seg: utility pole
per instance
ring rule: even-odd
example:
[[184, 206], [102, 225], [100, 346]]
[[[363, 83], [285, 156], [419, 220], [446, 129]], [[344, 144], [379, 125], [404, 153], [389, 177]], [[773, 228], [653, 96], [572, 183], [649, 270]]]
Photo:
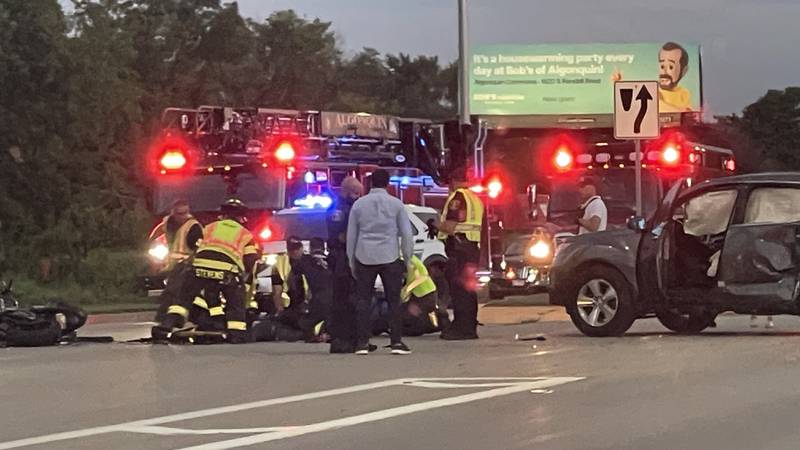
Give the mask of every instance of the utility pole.
[[469, 93], [468, 60], [469, 55], [468, 48], [468, 19], [467, 0], [458, 0], [459, 26], [459, 62], [458, 66], [459, 72], [458, 82], [459, 96], [459, 122], [461, 126], [470, 124]]

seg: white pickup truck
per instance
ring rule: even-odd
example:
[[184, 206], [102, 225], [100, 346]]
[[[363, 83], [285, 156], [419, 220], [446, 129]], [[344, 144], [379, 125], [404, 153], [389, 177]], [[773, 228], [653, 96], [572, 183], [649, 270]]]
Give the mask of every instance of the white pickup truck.
[[[301, 239], [307, 251], [310, 238], [317, 237], [327, 240], [326, 210], [321, 208], [307, 208], [297, 207], [278, 211], [271, 218], [268, 225], [273, 236], [273, 240], [262, 243], [262, 265], [257, 276], [258, 286], [257, 294], [270, 294], [272, 289], [271, 280], [272, 269], [279, 254], [287, 252], [285, 238], [292, 235]], [[438, 286], [443, 286], [446, 282], [444, 275], [444, 266], [447, 259], [443, 242], [437, 239], [428, 237], [428, 221], [432, 220], [436, 226], [439, 221], [439, 214], [434, 208], [411, 205], [406, 205], [411, 223], [414, 236], [414, 253], [428, 268], [432, 277]], [[379, 277], [375, 288], [382, 292], [382, 286]]]

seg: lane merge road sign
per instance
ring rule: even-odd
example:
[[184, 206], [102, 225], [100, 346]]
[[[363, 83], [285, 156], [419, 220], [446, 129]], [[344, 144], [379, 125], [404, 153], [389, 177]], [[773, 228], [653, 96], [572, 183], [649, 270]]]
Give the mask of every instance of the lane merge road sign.
[[654, 139], [659, 137], [660, 133], [659, 119], [658, 82], [654, 81], [621, 81], [614, 84], [614, 135], [616, 139], [624, 140], [631, 139]]

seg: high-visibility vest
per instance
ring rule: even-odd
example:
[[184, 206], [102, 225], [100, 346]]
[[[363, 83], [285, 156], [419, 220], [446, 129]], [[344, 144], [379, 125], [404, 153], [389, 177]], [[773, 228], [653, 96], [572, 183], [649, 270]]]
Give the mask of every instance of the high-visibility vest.
[[[455, 228], [455, 233], [463, 233], [469, 241], [475, 242], [479, 244], [481, 240], [481, 229], [484, 211], [483, 204], [479, 197], [468, 189], [460, 188], [450, 194], [445, 203], [440, 220], [440, 222], [446, 222], [450, 204], [457, 193], [461, 193], [466, 203], [466, 218], [464, 222], [459, 222]], [[440, 232], [438, 238], [443, 240], [448, 238], [448, 233]]]
[[411, 266], [406, 276], [406, 283], [402, 291], [402, 298], [404, 302], [408, 300], [412, 294], [416, 297], [421, 298], [431, 293], [436, 291], [436, 286], [427, 269], [421, 260], [417, 256], [412, 256], [411, 261]]
[[188, 220], [181, 225], [174, 235], [170, 236], [167, 232], [167, 225], [169, 217], [167, 215], [151, 232], [149, 237], [150, 241], [163, 235], [166, 239], [169, 252], [167, 258], [165, 269], [170, 270], [178, 263], [186, 259], [191, 256], [193, 252], [186, 243], [187, 236], [192, 227], [200, 224], [195, 218], [190, 216]]
[[169, 250], [167, 266], [172, 267], [179, 262], [183, 261], [191, 256], [193, 252], [188, 245], [187, 238], [189, 232], [193, 226], [200, 225], [198, 221], [192, 217], [179, 227], [171, 241], [168, 241], [168, 246]]
[[[282, 280], [283, 284], [283, 288], [281, 296], [283, 300], [284, 307], [290, 307], [291, 300], [288, 294], [289, 286], [289, 279], [291, 271], [291, 262], [288, 254], [283, 254], [278, 256], [274, 268], [278, 273]], [[304, 292], [304, 296], [308, 297], [309, 290], [307, 280], [304, 274], [302, 276]]]
[[[226, 255], [233, 261], [239, 272], [244, 272], [244, 255], [256, 254], [257, 250], [253, 242], [252, 234], [240, 224], [235, 221], [228, 219], [212, 222], [204, 228], [204, 238], [198, 249], [198, 253], [205, 251], [212, 251]], [[199, 266], [206, 266], [205, 259], [201, 260], [195, 259], [194, 265]], [[212, 264], [219, 267], [219, 270], [231, 270], [236, 268], [222, 268], [220, 264]]]

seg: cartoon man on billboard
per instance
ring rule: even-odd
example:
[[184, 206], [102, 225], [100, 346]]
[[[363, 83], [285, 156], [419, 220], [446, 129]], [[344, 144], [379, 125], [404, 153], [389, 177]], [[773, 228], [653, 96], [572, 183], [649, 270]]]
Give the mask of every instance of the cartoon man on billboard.
[[691, 111], [691, 92], [686, 88], [678, 85], [688, 71], [689, 57], [688, 52], [681, 46], [673, 42], [668, 42], [662, 46], [659, 52], [659, 108], [660, 112], [682, 112]]

